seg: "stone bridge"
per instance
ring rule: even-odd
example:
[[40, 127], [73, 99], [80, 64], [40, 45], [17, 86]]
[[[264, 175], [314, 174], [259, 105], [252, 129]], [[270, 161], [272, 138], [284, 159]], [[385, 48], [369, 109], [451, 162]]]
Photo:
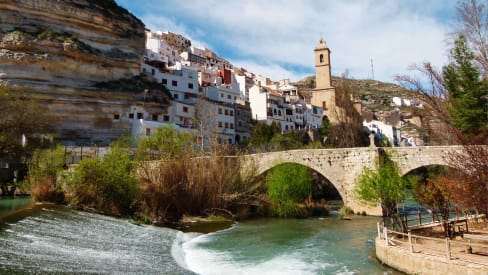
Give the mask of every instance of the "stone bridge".
[[413, 170], [424, 166], [437, 165], [448, 166], [448, 158], [451, 153], [458, 152], [462, 152], [463, 148], [460, 146], [427, 146], [425, 147], [405, 147], [377, 148], [371, 147], [331, 149], [318, 149], [294, 150], [256, 154], [244, 156], [243, 168], [246, 167], [254, 169], [260, 174], [265, 172], [275, 166], [284, 163], [297, 163], [309, 167], [322, 175], [330, 181], [338, 191], [346, 205], [356, 212], [360, 211], [364, 211], [370, 215], [381, 215], [381, 207], [368, 205], [358, 200], [354, 192], [356, 180], [362, 172], [364, 166], [375, 169], [375, 162], [379, 154], [380, 150], [385, 150], [393, 161], [397, 163], [403, 176]]

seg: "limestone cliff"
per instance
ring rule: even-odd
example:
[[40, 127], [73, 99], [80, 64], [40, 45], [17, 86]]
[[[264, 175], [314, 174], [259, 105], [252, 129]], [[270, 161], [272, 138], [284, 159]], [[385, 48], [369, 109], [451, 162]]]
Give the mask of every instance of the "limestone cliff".
[[0, 13], [2, 17], [0, 24], [0, 80], [9, 84], [36, 86], [64, 86], [69, 88], [89, 85], [94, 82], [130, 77], [138, 73], [140, 60], [145, 45], [144, 26], [141, 21], [116, 4], [112, 1], [66, 0], [7, 0], [0, 3]]
[[[137, 18], [111, 0], [2, 0], [0, 4], [0, 86], [27, 88], [31, 97], [48, 106], [59, 118], [58, 139], [68, 143], [106, 143], [128, 132], [130, 127], [129, 113], [134, 111], [134, 106], [143, 105], [144, 92], [147, 88], [144, 81], [137, 80], [138, 85], [131, 85], [117, 89], [100, 88], [96, 83], [126, 79], [130, 79], [139, 74], [140, 64], [145, 46], [145, 32], [143, 23]], [[162, 114], [166, 108], [164, 104], [153, 103], [158, 108], [153, 114]], [[147, 107], [152, 102], [145, 102]]]

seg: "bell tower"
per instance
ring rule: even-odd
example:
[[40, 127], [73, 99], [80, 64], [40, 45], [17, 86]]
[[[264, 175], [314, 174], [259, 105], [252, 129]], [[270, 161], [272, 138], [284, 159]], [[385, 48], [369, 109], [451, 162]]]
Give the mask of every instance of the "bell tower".
[[331, 78], [330, 55], [330, 50], [327, 45], [323, 38], [321, 37], [317, 45], [314, 50], [315, 56], [316, 83], [316, 89], [327, 89], [332, 87], [331, 82]]
[[332, 85], [330, 58], [330, 50], [322, 36], [314, 50], [315, 59], [316, 87], [312, 91], [311, 103], [315, 106], [321, 107], [331, 123], [334, 124], [338, 121], [335, 96], [335, 89]]

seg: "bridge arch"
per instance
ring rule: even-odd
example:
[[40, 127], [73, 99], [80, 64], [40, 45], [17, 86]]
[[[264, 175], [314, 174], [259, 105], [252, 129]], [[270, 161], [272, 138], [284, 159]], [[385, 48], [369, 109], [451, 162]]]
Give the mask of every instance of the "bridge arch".
[[374, 215], [381, 215], [381, 210], [379, 205], [373, 206], [365, 204], [358, 199], [355, 190], [356, 181], [363, 171], [364, 167], [375, 169], [375, 163], [380, 151], [385, 150], [392, 160], [398, 164], [402, 175], [404, 175], [413, 170], [423, 166], [436, 165], [449, 166], [449, 155], [453, 153], [458, 153], [463, 151], [462, 146], [428, 146], [424, 147], [399, 147], [385, 148], [363, 147], [357, 148], [323, 149], [293, 150], [287, 151], [265, 153], [242, 156], [244, 167], [253, 167], [255, 172], [260, 174], [281, 163], [289, 162], [304, 165], [316, 171], [329, 180], [338, 191], [345, 204], [355, 211], [364, 211], [369, 214]]
[[282, 162], [278, 162], [273, 165], [270, 165], [268, 169], [264, 170], [258, 170], [261, 171], [258, 175], [262, 175], [270, 171], [274, 168], [280, 165], [287, 164], [297, 164], [306, 167], [312, 171], [315, 172], [328, 181], [335, 189], [343, 201], [346, 194], [345, 195], [344, 190], [343, 188], [339, 188], [330, 178], [321, 171], [319, 170], [299, 162], [284, 161]]

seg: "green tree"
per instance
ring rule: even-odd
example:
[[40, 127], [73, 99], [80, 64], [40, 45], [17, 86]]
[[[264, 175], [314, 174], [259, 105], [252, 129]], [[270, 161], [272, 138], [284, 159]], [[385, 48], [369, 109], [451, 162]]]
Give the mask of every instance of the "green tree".
[[298, 164], [286, 163], [277, 166], [270, 171], [267, 176], [268, 192], [267, 190], [268, 197], [272, 204], [273, 209], [278, 216], [286, 217], [293, 216], [298, 216], [300, 212], [296, 204], [304, 201], [311, 193], [311, 188], [312, 176], [307, 167]]
[[413, 180], [413, 178], [407, 177], [402, 177], [397, 164], [390, 160], [388, 156], [385, 154], [379, 157], [376, 163], [376, 167], [373, 169], [365, 166], [356, 184], [356, 192], [361, 200], [371, 203], [380, 204], [381, 206], [384, 218], [393, 216], [395, 212], [396, 204], [404, 200], [408, 194], [408, 188]]
[[[3, 87], [0, 91], [0, 159], [16, 162], [23, 162], [31, 156], [35, 149], [47, 146], [50, 142], [45, 139], [45, 136], [53, 132], [53, 126], [56, 120], [47, 108], [40, 105], [35, 101], [24, 95], [24, 91], [16, 89], [7, 90]], [[23, 136], [27, 138], [27, 143], [22, 143]]]
[[453, 62], [443, 68], [444, 82], [449, 95], [448, 99], [449, 105], [448, 111], [450, 113], [453, 125], [465, 134], [472, 134], [476, 135], [488, 130], [487, 109], [488, 79], [481, 79], [478, 69], [474, 66], [474, 54], [468, 47], [465, 37], [461, 35], [455, 42], [455, 46], [451, 51]]
[[280, 130], [276, 124], [268, 125], [264, 123], [259, 123], [252, 128], [251, 136], [248, 140], [248, 146], [255, 149], [260, 149], [264, 151], [268, 149], [271, 140], [275, 135], [280, 133]]
[[158, 128], [156, 133], [152, 135], [143, 138], [141, 141], [137, 151], [139, 160], [168, 160], [179, 156], [184, 153], [185, 150], [191, 149], [192, 141], [192, 136], [189, 134], [177, 131], [174, 127], [170, 126], [171, 127], [162, 127]]

